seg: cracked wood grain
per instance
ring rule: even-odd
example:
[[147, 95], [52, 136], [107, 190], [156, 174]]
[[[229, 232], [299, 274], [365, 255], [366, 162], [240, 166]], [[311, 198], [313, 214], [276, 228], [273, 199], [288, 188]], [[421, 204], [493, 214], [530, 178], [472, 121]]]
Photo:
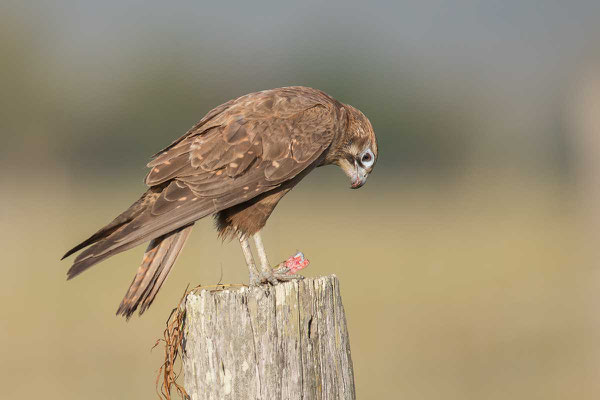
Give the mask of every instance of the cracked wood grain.
[[283, 283], [276, 286], [244, 287], [216, 291], [208, 289], [189, 294], [186, 300], [185, 345], [183, 364], [186, 390], [193, 400], [216, 399], [257, 399], [264, 400], [289, 399], [320, 400], [355, 399], [354, 378], [345, 315], [341, 299], [338, 278], [333, 275]]

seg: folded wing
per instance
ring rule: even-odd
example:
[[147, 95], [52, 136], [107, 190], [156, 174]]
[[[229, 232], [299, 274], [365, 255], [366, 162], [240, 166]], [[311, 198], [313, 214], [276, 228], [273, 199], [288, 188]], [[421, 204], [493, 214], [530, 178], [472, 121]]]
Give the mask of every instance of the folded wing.
[[69, 279], [102, 260], [149, 240], [161, 237], [191, 224], [201, 218], [241, 203], [277, 187], [302, 172], [315, 167], [333, 140], [336, 124], [337, 106], [327, 97], [311, 92], [301, 97], [293, 87], [246, 95], [216, 108], [185, 135], [157, 154], [149, 164], [150, 170], [145, 181], [150, 187], [147, 193], [123, 214], [127, 216], [101, 230], [68, 253], [91, 245], [78, 256], [68, 273]]

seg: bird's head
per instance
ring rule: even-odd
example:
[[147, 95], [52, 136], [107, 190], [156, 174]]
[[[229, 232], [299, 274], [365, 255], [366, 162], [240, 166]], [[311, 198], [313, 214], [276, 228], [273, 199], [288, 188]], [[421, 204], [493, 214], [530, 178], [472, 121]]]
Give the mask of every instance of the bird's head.
[[378, 153], [376, 136], [370, 122], [363, 113], [351, 106], [344, 105], [348, 113], [348, 121], [345, 131], [342, 135], [341, 143], [336, 152], [336, 157], [333, 163], [339, 166], [351, 180], [351, 188], [356, 189], [364, 185], [369, 175], [372, 171], [377, 160]]

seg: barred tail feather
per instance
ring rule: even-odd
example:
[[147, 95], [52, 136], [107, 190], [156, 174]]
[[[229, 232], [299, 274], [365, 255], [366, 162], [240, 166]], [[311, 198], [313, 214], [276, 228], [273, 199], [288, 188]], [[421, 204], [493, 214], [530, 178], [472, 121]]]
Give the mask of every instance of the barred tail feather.
[[150, 243], [146, 251], [141, 265], [118, 309], [116, 315], [122, 315], [129, 319], [138, 308], [140, 315], [151, 305], [157, 293], [164, 282], [183, 247], [191, 231], [193, 223], [154, 239]]

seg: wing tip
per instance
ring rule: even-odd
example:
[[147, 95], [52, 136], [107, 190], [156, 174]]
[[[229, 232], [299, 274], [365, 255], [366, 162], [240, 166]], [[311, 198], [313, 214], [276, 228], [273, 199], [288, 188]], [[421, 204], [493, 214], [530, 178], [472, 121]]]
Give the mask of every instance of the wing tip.
[[81, 273], [81, 271], [74, 271], [75, 263], [67, 272], [67, 281], [71, 280], [75, 277]]
[[72, 265], [67, 272], [67, 281], [72, 279], [98, 262], [102, 260], [102, 258], [98, 259], [94, 257], [86, 256], [88, 257], [81, 257], [86, 253], [82, 253], [77, 257]]
[[83, 244], [86, 242], [82, 242], [82, 243], [76, 246], [69, 250], [61, 257], [61, 261], [78, 251], [90, 244]]

